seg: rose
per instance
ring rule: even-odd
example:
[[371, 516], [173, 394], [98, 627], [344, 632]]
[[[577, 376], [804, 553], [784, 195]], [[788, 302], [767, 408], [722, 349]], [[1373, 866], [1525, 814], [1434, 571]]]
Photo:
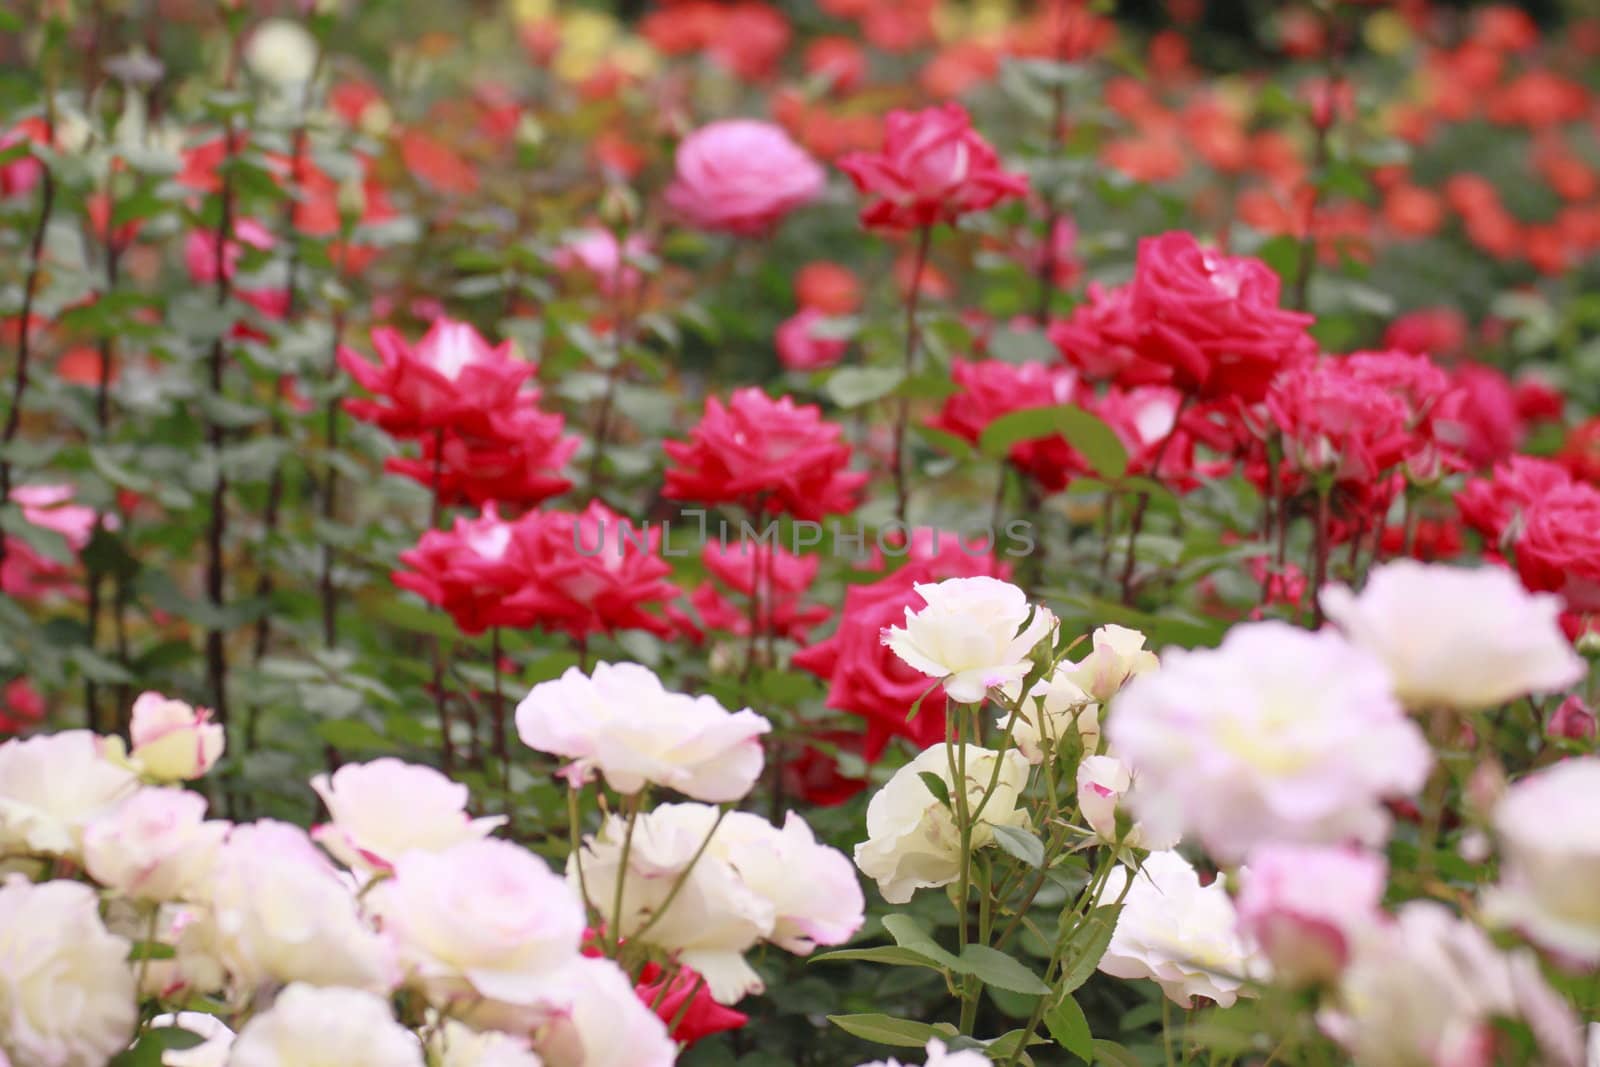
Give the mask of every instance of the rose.
[[[968, 858], [961, 851], [961, 839], [952, 810], [938, 799], [921, 776], [929, 772], [943, 781], [952, 798], [956, 793], [955, 777], [964, 770], [967, 812], [973, 823], [967, 842], [974, 851], [992, 843], [996, 826], [1022, 827], [1030, 821], [1026, 811], [1018, 807], [1020, 794], [1027, 784], [1029, 769], [1026, 760], [1013, 749], [1000, 753], [968, 744], [952, 750], [942, 743], [929, 748], [899, 770], [870, 800], [867, 811], [867, 840], [856, 845], [854, 859], [860, 871], [877, 882], [882, 898], [893, 905], [907, 903], [918, 888], [936, 888], [956, 882]], [[992, 779], [997, 783], [986, 804], [981, 804]]]
[[398, 857], [410, 851], [440, 852], [461, 843], [484, 837], [507, 821], [505, 815], [472, 819], [466, 812], [469, 790], [432, 768], [383, 757], [365, 764], [344, 764], [331, 775], [316, 775], [310, 784], [328, 810], [331, 821], [313, 828], [310, 835], [339, 861], [356, 871], [390, 871]]
[[136, 699], [131, 708], [130, 731], [133, 760], [144, 773], [159, 781], [189, 780], [203, 776], [222, 755], [225, 745], [225, 733], [221, 725], [210, 722], [212, 711], [167, 698], [156, 692], [145, 692]]
[[[0, 164], [0, 200], [26, 195], [38, 182], [43, 173], [42, 164], [30, 152]], [[51, 140], [48, 126], [41, 119], [27, 119], [0, 136], [0, 152], [25, 141], [46, 144]]]
[[1120, 829], [1117, 818], [1134, 784], [1125, 763], [1107, 755], [1088, 755], [1079, 762], [1076, 778], [1077, 796], [1080, 813], [1100, 841], [1129, 848], [1140, 848], [1158, 851], [1174, 848], [1179, 842], [1174, 834], [1156, 838], [1137, 823]]
[[387, 1002], [375, 994], [358, 989], [320, 988], [295, 982], [281, 992], [270, 1009], [251, 1018], [238, 1034], [228, 1061], [229, 1067], [424, 1067], [422, 1048], [413, 1034], [395, 1021]]
[[1119, 865], [1110, 870], [1098, 897], [1101, 906], [1122, 900], [1112, 936], [1097, 969], [1119, 979], [1153, 979], [1172, 1002], [1188, 1009], [1196, 996], [1204, 996], [1224, 1008], [1232, 1006], [1243, 991], [1245, 975], [1258, 967], [1236, 932], [1236, 914], [1220, 878], [1203, 888], [1193, 867], [1177, 852], [1159, 851], [1146, 855], [1136, 874]]
[[556, 251], [554, 258], [556, 266], [565, 271], [581, 270], [590, 275], [600, 292], [607, 297], [633, 293], [640, 284], [641, 274], [636, 262], [651, 253], [650, 242], [642, 235], [631, 235], [623, 242], [619, 242], [616, 235], [604, 227], [592, 226], [578, 231], [566, 239]]
[[962, 106], [953, 102], [915, 112], [892, 110], [885, 119], [882, 151], [853, 153], [840, 159], [839, 165], [868, 199], [861, 213], [861, 224], [872, 229], [908, 230], [954, 220], [968, 213], [985, 210], [1001, 201], [1027, 194], [1027, 176], [1004, 171], [994, 150], [971, 126], [970, 116]]
[[687, 1047], [708, 1036], [741, 1028], [749, 1021], [745, 1014], [719, 1004], [710, 996], [702, 976], [690, 969], [680, 967], [667, 978], [662, 966], [652, 961], [645, 964], [635, 989], [639, 1002], [650, 1006], [658, 1018], [671, 1027], [671, 1038]]
[[103, 739], [87, 731], [74, 730], [0, 743], [0, 856], [21, 852], [78, 857], [84, 832], [90, 820], [132, 794], [138, 787], [138, 779], [126, 766], [107, 757], [116, 751]]
[[492, 627], [520, 627], [531, 621], [531, 613], [507, 603], [511, 594], [525, 587], [530, 578], [525, 558], [512, 551], [512, 523], [502, 519], [491, 502], [476, 519], [458, 515], [451, 530], [427, 530], [415, 547], [399, 554], [399, 561], [409, 569], [395, 571], [391, 576], [396, 586], [415, 592], [431, 603], [446, 610], [465, 634], [479, 634]]
[[531, 508], [570, 489], [574, 483], [560, 473], [582, 443], [577, 436], [565, 434], [563, 416], [542, 411], [536, 406], [537, 392], [528, 389], [517, 395], [515, 406], [487, 413], [479, 425], [470, 428], [450, 429], [421, 439], [420, 456], [388, 456], [383, 469], [410, 478], [435, 491], [443, 504], [468, 504], [480, 507], [493, 503]]
[[809, 371], [825, 369], [838, 363], [844, 356], [848, 348], [848, 341], [841, 337], [827, 336], [820, 332], [828, 320], [823, 312], [814, 308], [805, 308], [778, 326], [774, 339], [780, 362], [786, 369], [794, 371]]
[[1341, 483], [1369, 483], [1420, 447], [1411, 430], [1411, 412], [1403, 399], [1389, 386], [1368, 381], [1356, 375], [1344, 360], [1287, 368], [1273, 380], [1265, 398], [1266, 411], [1282, 437], [1288, 465], [1296, 472], [1330, 478]]
[[1276, 980], [1297, 986], [1335, 979], [1350, 958], [1355, 942], [1373, 926], [1386, 920], [1380, 908], [1386, 879], [1385, 861], [1378, 855], [1350, 848], [1271, 845], [1253, 851], [1241, 875], [1241, 886], [1236, 902], [1241, 932], [1267, 956]]
[[1108, 702], [1131, 678], [1157, 668], [1159, 664], [1158, 656], [1144, 648], [1146, 637], [1139, 631], [1118, 625], [1109, 624], [1095, 629], [1091, 636], [1091, 652], [1065, 672], [1066, 679], [1074, 683], [1093, 699], [1102, 703]]
[[1600, 835], [1592, 819], [1566, 815], [1591, 811], [1600, 799], [1600, 757], [1564, 759], [1513, 784], [1494, 812], [1494, 827], [1506, 855], [1500, 884], [1488, 892], [1484, 911], [1497, 922], [1515, 926], [1531, 940], [1563, 958], [1591, 966], [1600, 962], [1600, 905], [1593, 890], [1600, 876]]
[[472, 840], [439, 852], [408, 851], [395, 860], [393, 877], [378, 884], [371, 894], [372, 907], [396, 942], [408, 981], [442, 1009], [457, 1000], [484, 998], [514, 1005], [536, 1004], [555, 974], [575, 958], [584, 927], [584, 914], [575, 893], [538, 856], [508, 841]]
[[528, 1041], [504, 1033], [475, 1030], [457, 1021], [448, 1020], [435, 1031], [429, 1047], [433, 1057], [428, 1063], [442, 1067], [542, 1067], [541, 1059], [530, 1049]]
[[991, 577], [951, 578], [936, 584], [918, 584], [914, 589], [926, 605], [918, 611], [907, 607], [903, 626], [885, 629], [883, 640], [908, 665], [930, 677], [942, 680], [948, 698], [963, 703], [979, 703], [991, 689], [1014, 691], [1032, 667], [1031, 652], [1055, 627], [1054, 615], [1041, 606], [1030, 606], [1026, 594], [1015, 586]]
[[794, 954], [807, 955], [818, 945], [835, 945], [849, 940], [864, 923], [864, 898], [849, 859], [837, 850], [818, 843], [809, 825], [795, 811], [788, 812], [781, 830], [759, 815], [736, 811], [726, 814], [707, 852], [727, 861], [750, 890], [772, 904], [775, 917], [773, 927], [764, 939]]
[[1560, 593], [1570, 610], [1585, 612], [1600, 610], [1600, 492], [1585, 484], [1575, 483], [1567, 487], [1554, 489], [1529, 504], [1522, 516], [1522, 528], [1514, 543], [1518, 574], [1529, 589]]
[[1521, 515], [1535, 503], [1556, 490], [1571, 487], [1574, 483], [1569, 473], [1555, 462], [1532, 457], [1515, 456], [1494, 468], [1490, 477], [1469, 480], [1454, 499], [1464, 522], [1480, 532], [1494, 549], [1504, 549], [1507, 533], [1515, 535]]
[[734, 119], [714, 122], [694, 131], [679, 144], [676, 154], [674, 180], [665, 193], [668, 205], [688, 222], [701, 229], [751, 236], [766, 232], [789, 213], [820, 197], [827, 178], [821, 168], [777, 126], [762, 121]]
[[1129, 313], [1138, 325], [1138, 356], [1168, 369], [1172, 384], [1203, 399], [1235, 398], [1248, 403], [1262, 400], [1273, 377], [1284, 365], [1309, 356], [1316, 348], [1305, 331], [1313, 316], [1279, 308], [1279, 277], [1264, 262], [1248, 257], [1229, 257], [1207, 251], [1188, 233], [1176, 231], [1140, 240], [1129, 298]]
[[127, 1047], [139, 1018], [134, 976], [127, 962], [131, 942], [108, 931], [101, 920], [96, 894], [88, 884], [56, 880], [35, 885], [15, 874], [0, 884], [0, 1006], [0, 1059], [7, 1057], [20, 1067], [100, 1067]]
[[250, 73], [274, 89], [295, 90], [313, 77], [318, 63], [318, 46], [315, 38], [297, 21], [273, 17], [262, 22], [253, 31], [244, 46], [243, 60]]
[[1152, 833], [1194, 832], [1215, 858], [1235, 862], [1263, 843], [1382, 842], [1389, 828], [1386, 798], [1415, 795], [1426, 779], [1432, 757], [1425, 739], [1392, 695], [1389, 675], [1377, 658], [1331, 630], [1310, 633], [1276, 621], [1233, 626], [1217, 650], [1168, 651], [1159, 669], [1135, 677], [1112, 702], [1106, 731], [1111, 750], [1127, 763], [1139, 786], [1129, 799], [1134, 812]]
[[672, 1067], [678, 1051], [665, 1026], [636, 996], [628, 976], [611, 960], [580, 957], [563, 972], [560, 997], [549, 1004], [548, 1021], [539, 1029], [535, 1046], [547, 1067]]
[[1097, 748], [1100, 735], [1099, 705], [1067, 676], [1072, 663], [1060, 665], [1049, 675], [1035, 683], [1025, 698], [1015, 723], [1011, 724], [1012, 712], [1001, 709], [997, 722], [1003, 731], [1009, 723], [1013, 743], [1032, 765], [1044, 761], [1047, 750], [1059, 753], [1069, 732], [1076, 731], [1084, 751], [1091, 753]]
[[774, 401], [757, 387], [737, 389], [726, 404], [715, 397], [707, 397], [703, 419], [690, 431], [688, 441], [667, 440], [662, 447], [672, 463], [665, 472], [664, 495], [671, 499], [711, 504], [736, 503], [751, 511], [786, 512], [800, 519], [817, 521], [827, 514], [852, 511], [868, 475], [847, 471], [852, 451], [838, 425], [823, 421], [818, 406], [797, 404], [787, 396]]
[[298, 982], [386, 990], [394, 984], [392, 948], [361, 918], [354, 892], [299, 828], [279, 822], [265, 820], [234, 827], [219, 853], [209, 888], [215, 927], [215, 952], [229, 972], [246, 988], [272, 982]]
[[709, 695], [690, 696], [665, 690], [655, 672], [636, 664], [601, 663], [588, 675], [574, 666], [559, 678], [535, 685], [517, 707], [516, 722], [520, 737], [530, 748], [575, 760], [564, 773], [574, 785], [591, 780], [596, 770], [619, 792], [632, 795], [649, 784], [665, 786], [699, 800], [718, 802], [741, 800], [752, 788], [764, 765], [760, 737], [771, 729], [768, 721], [747, 708], [731, 713]]
[[90, 821], [85, 831], [83, 851], [85, 866], [91, 876], [104, 886], [134, 899], [149, 901], [193, 899], [202, 889], [217, 851], [228, 832], [228, 823], [205, 820], [207, 801], [197, 793], [171, 788], [145, 788]]
[[[947, 398], [939, 415], [930, 425], [976, 444], [987, 427], [997, 419], [1017, 411], [1072, 404], [1079, 393], [1078, 375], [1070, 369], [1034, 363], [1013, 364], [994, 359], [972, 362], [957, 359], [951, 363], [950, 374], [959, 390]], [[1053, 434], [1019, 442], [1010, 447], [1007, 457], [1016, 468], [1037, 481], [1046, 491], [1057, 492], [1066, 488], [1072, 477], [1090, 470], [1086, 460], [1061, 434]]]
[[1561, 602], [1556, 597], [1528, 593], [1508, 571], [1493, 567], [1470, 569], [1398, 560], [1372, 570], [1360, 595], [1339, 584], [1322, 590], [1322, 603], [1328, 617], [1356, 643], [1381, 659], [1389, 670], [1397, 697], [1411, 710], [1443, 709], [1481, 711], [1529, 694], [1561, 691], [1585, 676], [1587, 667], [1572, 649], [1560, 627]]

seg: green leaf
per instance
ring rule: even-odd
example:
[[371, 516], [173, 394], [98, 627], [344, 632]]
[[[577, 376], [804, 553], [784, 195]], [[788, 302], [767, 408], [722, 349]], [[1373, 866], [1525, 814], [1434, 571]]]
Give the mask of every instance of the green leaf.
[[175, 950], [173, 946], [159, 941], [138, 941], [131, 946], [128, 957], [129, 962], [135, 962], [146, 959], [160, 960], [165, 959], [171, 959], [175, 957]]
[[833, 951], [812, 956], [807, 963], [827, 962], [847, 962], [851, 961], [883, 964], [891, 966], [912, 966], [941, 970], [934, 962], [915, 950], [896, 945], [863, 949], [849, 949]]
[[895, 1018], [881, 1014], [868, 1014], [831, 1015], [827, 1017], [832, 1023], [851, 1035], [873, 1042], [897, 1047], [922, 1048], [932, 1039], [944, 1037], [943, 1032], [928, 1024]]
[[1143, 1067], [1142, 1062], [1126, 1048], [1115, 1042], [1097, 1039], [1093, 1041], [1094, 1064], [1109, 1067]]
[[946, 968], [966, 973], [962, 968], [962, 963], [951, 953], [939, 946], [914, 917], [903, 914], [892, 914], [882, 919], [882, 925], [899, 946], [910, 950]]
[[1069, 993], [1044, 1014], [1043, 1020], [1050, 1034], [1060, 1045], [1087, 1062], [1093, 1063], [1095, 1053], [1091, 1030], [1082, 1009]]
[[917, 426], [914, 431], [933, 447], [958, 459], [965, 459], [971, 457], [975, 451], [971, 443], [956, 435], [930, 426]]
[[942, 777], [932, 772], [922, 771], [917, 775], [936, 799], [947, 809], [953, 808], [948, 786]]
[[902, 369], [885, 367], [843, 367], [836, 370], [829, 376], [825, 389], [829, 397], [839, 407], [848, 409], [861, 406], [889, 395], [901, 384], [905, 377]]
[[959, 961], [961, 972], [977, 977], [988, 985], [1026, 995], [1047, 995], [1052, 991], [1027, 967], [1016, 959], [988, 946], [971, 944], [962, 951]]
[[205, 1040], [198, 1034], [177, 1027], [161, 1027], [145, 1031], [136, 1044], [110, 1061], [108, 1067], [161, 1067], [164, 1052], [195, 1048]]
[[1034, 869], [1043, 868], [1045, 858], [1043, 843], [1033, 834], [1026, 830], [1014, 827], [997, 825], [993, 827], [994, 836], [1001, 849]]
[[1004, 458], [1016, 444], [1059, 434], [1078, 450], [1096, 473], [1110, 480], [1118, 479], [1127, 471], [1128, 457], [1126, 449], [1109, 425], [1077, 405], [1057, 405], [1017, 411], [994, 420], [982, 433], [978, 444], [982, 453], [993, 458]]
[[1019, 329], [1009, 328], [997, 331], [987, 341], [987, 351], [992, 357], [1011, 364], [1052, 362], [1059, 357], [1058, 349], [1042, 331], [1031, 329]]
[[1062, 954], [1063, 968], [1058, 988], [1061, 992], [1069, 994], [1082, 986], [1095, 971], [1112, 937], [1121, 908], [1120, 904], [1109, 904], [1093, 908], [1069, 935]]

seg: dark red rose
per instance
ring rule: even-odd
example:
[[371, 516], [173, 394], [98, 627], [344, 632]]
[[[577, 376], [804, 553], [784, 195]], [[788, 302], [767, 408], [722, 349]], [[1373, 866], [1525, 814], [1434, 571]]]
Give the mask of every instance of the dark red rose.
[[1498, 547], [1525, 510], [1534, 503], [1555, 491], [1572, 485], [1572, 477], [1562, 466], [1548, 460], [1524, 456], [1515, 456], [1495, 467], [1490, 477], [1469, 480], [1454, 499], [1464, 522], [1481, 533], [1491, 546]]
[[[1064, 367], [1050, 367], [1037, 363], [1014, 364], [995, 359], [976, 362], [957, 360], [951, 364], [951, 378], [960, 390], [947, 398], [941, 412], [929, 425], [976, 444], [988, 425], [1003, 416], [1024, 410], [1070, 404], [1080, 397], [1076, 372]], [[1049, 492], [1063, 491], [1074, 476], [1088, 472], [1088, 465], [1080, 453], [1059, 433], [1015, 444], [1007, 455], [1012, 463]]]
[[512, 605], [508, 599], [532, 577], [511, 542], [514, 523], [501, 519], [492, 503], [476, 518], [457, 517], [451, 530], [430, 530], [424, 533], [416, 547], [400, 554], [400, 562], [408, 569], [394, 571], [391, 578], [398, 587], [409, 590], [448, 612], [461, 630], [468, 634], [479, 634], [493, 627], [520, 627], [530, 625], [535, 618], [529, 610]]
[[1578, 612], [1600, 611], [1600, 491], [1586, 484], [1577, 483], [1554, 490], [1531, 502], [1522, 513], [1521, 528], [1514, 541], [1517, 570], [1524, 584], [1532, 590], [1561, 593], [1569, 609]]

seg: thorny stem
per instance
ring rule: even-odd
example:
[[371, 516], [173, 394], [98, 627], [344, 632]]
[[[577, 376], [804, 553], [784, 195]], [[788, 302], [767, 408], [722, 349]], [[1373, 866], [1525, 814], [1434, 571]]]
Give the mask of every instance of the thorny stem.
[[[913, 269], [906, 298], [904, 366], [904, 378], [908, 380], [915, 374], [920, 335], [916, 320], [922, 287], [922, 279], [927, 263], [933, 232], [933, 225], [924, 225], [920, 231]], [[910, 409], [910, 395], [903, 390], [896, 403], [892, 464], [896, 504], [896, 517], [902, 529], [907, 529], [908, 491], [905, 467], [905, 441]]]
[[[225, 604], [225, 570], [226, 498], [228, 487], [224, 464], [225, 430], [215, 418], [208, 418], [206, 428], [207, 439], [216, 467], [207, 536], [206, 590], [213, 611], [220, 617]], [[238, 149], [236, 131], [230, 118], [224, 137], [224, 155], [221, 163], [220, 212], [215, 238], [214, 269], [217, 306], [225, 307], [231, 295], [231, 274], [226, 254], [232, 233], [234, 205], [231, 161]], [[206, 636], [207, 677], [216, 721], [226, 729], [229, 719], [227, 690], [227, 657], [222, 619], [214, 618]], [[215, 399], [222, 400], [227, 353], [225, 328], [213, 342], [209, 364], [210, 390]]]
[[[10, 448], [20, 428], [24, 399], [29, 383], [33, 308], [41, 273], [44, 243], [55, 200], [55, 184], [53, 172], [42, 162], [40, 209], [30, 242], [30, 261], [24, 284], [23, 299], [18, 327], [17, 362], [14, 370], [11, 403], [0, 437], [0, 508], [9, 502], [12, 485], [12, 471]], [[0, 563], [4, 562], [6, 554], [6, 538], [0, 535]]]

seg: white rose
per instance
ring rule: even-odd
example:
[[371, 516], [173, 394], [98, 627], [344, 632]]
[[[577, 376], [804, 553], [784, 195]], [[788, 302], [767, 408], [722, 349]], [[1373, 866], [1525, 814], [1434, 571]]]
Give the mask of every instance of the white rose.
[[363, 764], [345, 764], [330, 775], [317, 775], [310, 784], [330, 812], [330, 822], [313, 828], [311, 836], [349, 869], [367, 872], [390, 869], [397, 857], [410, 850], [438, 852], [467, 841], [484, 837], [506, 821], [504, 815], [473, 819], [465, 813], [470, 791], [433, 768], [406, 763], [395, 758], [382, 758]]
[[[702, 974], [713, 997], [721, 1003], [733, 1003], [748, 993], [761, 992], [762, 982], [742, 954], [776, 929], [776, 905], [746, 884], [732, 864], [708, 846], [696, 862], [695, 858], [717, 822], [717, 808], [698, 804], [665, 804], [636, 819], [625, 876], [620, 867], [627, 822], [615, 815], [568, 860], [567, 876], [572, 885], [586, 887], [590, 903], [604, 919], [615, 915], [617, 879], [626, 877], [620, 918], [607, 924], [628, 940], [650, 923], [642, 941], [677, 954], [680, 961]], [[684, 885], [663, 912], [663, 904], [681, 877]]]
[[1097, 969], [1118, 979], [1153, 979], [1172, 1002], [1189, 1008], [1195, 995], [1207, 997], [1222, 1007], [1230, 1007], [1241, 993], [1246, 976], [1260, 966], [1236, 932], [1236, 912], [1220, 879], [1202, 887], [1195, 869], [1176, 851], [1150, 852], [1136, 873], [1119, 866], [1111, 871], [1097, 901], [1102, 905], [1123, 899], [1116, 928]]
[[235, 1037], [234, 1032], [215, 1016], [199, 1012], [180, 1012], [158, 1016], [149, 1023], [152, 1029], [174, 1028], [186, 1031], [202, 1038], [202, 1043], [187, 1049], [163, 1051], [161, 1061], [162, 1067], [226, 1067], [229, 1053]]
[[597, 770], [618, 793], [635, 794], [647, 784], [663, 785], [700, 801], [715, 802], [735, 801], [747, 795], [763, 769], [764, 758], [759, 737], [771, 730], [768, 721], [748, 708], [731, 714], [711, 696], [691, 696], [666, 690], [654, 672], [642, 665], [598, 663], [590, 676], [573, 667], [559, 678], [534, 686], [519, 705], [515, 717], [520, 738], [531, 748], [575, 761], [565, 772], [574, 783], [588, 782]]
[[235, 827], [219, 853], [212, 882], [212, 904], [217, 953], [230, 973], [248, 987], [273, 981], [349, 986], [387, 990], [394, 980], [392, 948], [363, 921], [353, 890], [297, 826], [265, 820]]
[[525, 1040], [504, 1033], [475, 1030], [457, 1021], [449, 1020], [437, 1030], [429, 1048], [437, 1067], [542, 1067], [542, 1061]]
[[0, 885], [0, 1057], [7, 1056], [19, 1067], [100, 1067], [128, 1046], [138, 1020], [135, 979], [127, 961], [131, 942], [109, 932], [101, 921], [96, 893], [86, 884], [64, 881], [33, 884], [15, 875]]
[[579, 958], [564, 971], [561, 998], [536, 1036], [535, 1046], [547, 1067], [670, 1067], [676, 1061], [677, 1047], [668, 1034], [666, 1025], [639, 1000], [627, 975], [609, 959]]
[[1512, 573], [1499, 567], [1463, 568], [1400, 559], [1373, 570], [1359, 596], [1337, 584], [1323, 590], [1320, 598], [1328, 616], [1356, 643], [1380, 658], [1391, 672], [1399, 700], [1411, 709], [1449, 708], [1470, 711], [1493, 707], [1527, 694], [1564, 691], [1584, 676], [1587, 669], [1560, 629], [1561, 600], [1553, 595], [1528, 593]]
[[[927, 1056], [925, 1067], [990, 1067], [992, 1061], [981, 1052], [974, 1050], [950, 1051], [944, 1043], [936, 1039], [930, 1039], [925, 1049]], [[874, 1061], [860, 1065], [860, 1067], [907, 1067], [893, 1058], [885, 1061]]]
[[[1022, 702], [1021, 712], [1012, 728], [1012, 741], [1030, 763], [1037, 764], [1043, 761], [1047, 747], [1051, 752], [1059, 753], [1069, 732], [1076, 730], [1085, 752], [1093, 753], [1098, 746], [1100, 734], [1099, 704], [1069, 677], [1067, 670], [1072, 665], [1063, 664], [1033, 686]], [[1003, 709], [997, 721], [1002, 731], [1011, 721], [1011, 712]]]
[[1159, 667], [1159, 658], [1144, 648], [1146, 637], [1139, 631], [1118, 625], [1111, 624], [1097, 628], [1091, 636], [1092, 650], [1086, 657], [1067, 671], [1067, 677], [1097, 701], [1104, 703], [1116, 694], [1129, 678]]
[[344, 988], [322, 988], [296, 983], [283, 990], [269, 1010], [252, 1018], [238, 1033], [227, 1067], [424, 1067], [422, 1048], [414, 1035], [395, 1021], [385, 998], [361, 990]]
[[902, 661], [925, 675], [943, 680], [947, 697], [963, 704], [982, 701], [990, 689], [1014, 690], [1031, 669], [1030, 655], [1035, 646], [1052, 632], [1056, 619], [1045, 607], [1031, 608], [1024, 592], [1013, 584], [989, 577], [969, 577], [913, 586], [926, 605], [920, 611], [907, 607], [904, 626], [884, 629], [883, 640]]
[[[863, 873], [875, 880], [885, 901], [898, 904], [908, 902], [916, 889], [941, 887], [956, 881], [967, 858], [961, 851], [961, 840], [953, 813], [930, 790], [920, 774], [931, 773], [944, 781], [953, 803], [957, 793], [950, 767], [953, 759], [960, 768], [960, 747], [953, 753], [941, 743], [926, 750], [897, 772], [870, 801], [867, 812], [868, 839], [856, 846], [854, 860]], [[991, 844], [996, 826], [1021, 827], [1029, 822], [1027, 813], [1016, 806], [1030, 771], [1025, 758], [1012, 749], [1002, 754], [981, 747], [965, 745], [966, 807], [977, 818], [969, 837], [973, 850]], [[994, 792], [980, 812], [978, 807], [992, 780], [998, 781]], [[995, 780], [996, 761], [1000, 772]]]
[[396, 861], [393, 878], [379, 884], [371, 894], [372, 907], [397, 943], [408, 978], [442, 1008], [453, 999], [485, 998], [523, 1005], [534, 1003], [557, 971], [577, 956], [586, 920], [580, 902], [564, 880], [538, 856], [510, 842], [495, 840], [468, 841], [442, 852], [409, 852]]
[[192, 780], [205, 774], [223, 754], [226, 734], [221, 726], [211, 722], [212, 711], [167, 698], [156, 692], [146, 692], [136, 699], [131, 709], [130, 734], [132, 745], [131, 757], [145, 774], [159, 781]]
[[809, 825], [796, 812], [788, 812], [781, 831], [759, 815], [743, 812], [729, 812], [707, 851], [729, 862], [747, 887], [772, 904], [776, 916], [773, 929], [764, 938], [795, 954], [808, 955], [816, 945], [835, 945], [847, 941], [864, 923], [864, 898], [851, 860], [837, 850], [817, 842]]
[[1494, 825], [1505, 855], [1501, 883], [1488, 892], [1484, 911], [1491, 920], [1516, 927], [1533, 942], [1561, 956], [1590, 965], [1600, 963], [1600, 822], [1591, 816], [1600, 810], [1600, 757], [1567, 758], [1512, 785], [1494, 812]]
[[205, 820], [207, 801], [202, 795], [179, 789], [146, 787], [91, 821], [85, 830], [83, 851], [86, 870], [97, 882], [128, 897], [148, 901], [164, 901], [190, 897], [202, 889], [217, 851], [230, 829], [226, 822]]
[[92, 818], [133, 793], [140, 783], [131, 770], [108, 757], [117, 753], [115, 745], [87, 731], [75, 730], [0, 743], [0, 855], [22, 852], [79, 857], [84, 829]]
[[1173, 848], [1178, 842], [1177, 835], [1151, 836], [1141, 824], [1133, 823], [1119, 842], [1116, 815], [1133, 785], [1130, 771], [1120, 760], [1108, 755], [1085, 756], [1079, 763], [1076, 779], [1079, 808], [1085, 820], [1101, 841], [1110, 844], [1161, 851]]
[[264, 21], [251, 35], [244, 49], [244, 62], [253, 75], [275, 88], [292, 88], [309, 81], [315, 71], [318, 49], [315, 39], [298, 22], [275, 18]]

